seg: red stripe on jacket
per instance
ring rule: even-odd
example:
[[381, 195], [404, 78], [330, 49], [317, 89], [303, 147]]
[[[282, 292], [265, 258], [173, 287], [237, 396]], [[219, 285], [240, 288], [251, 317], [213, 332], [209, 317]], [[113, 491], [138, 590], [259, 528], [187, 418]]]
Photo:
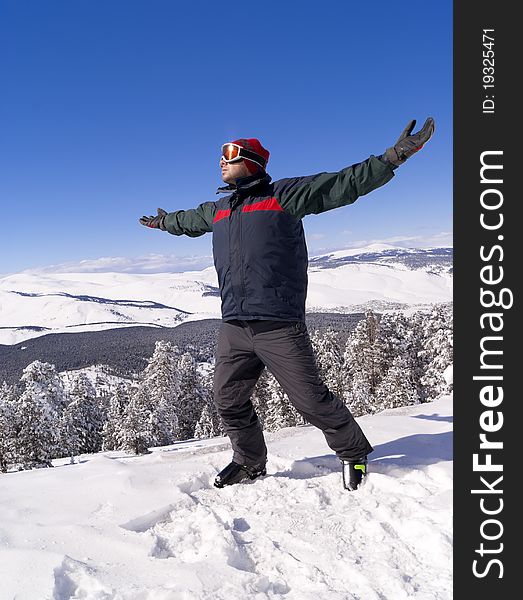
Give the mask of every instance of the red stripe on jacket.
[[214, 224], [224, 218], [228, 217], [230, 214], [230, 209], [222, 209], [218, 210], [213, 221]]
[[283, 209], [280, 205], [278, 201], [275, 197], [273, 197], [262, 201], [247, 205], [243, 206], [242, 212], [248, 212], [260, 210], [264, 210], [283, 211]]

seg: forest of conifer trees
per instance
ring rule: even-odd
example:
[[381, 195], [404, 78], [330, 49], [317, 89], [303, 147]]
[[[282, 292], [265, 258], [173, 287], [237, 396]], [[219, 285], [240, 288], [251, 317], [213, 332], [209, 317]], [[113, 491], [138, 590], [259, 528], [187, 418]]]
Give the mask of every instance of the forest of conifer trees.
[[[0, 386], [0, 472], [53, 466], [52, 459], [69, 457], [72, 463], [81, 454], [115, 450], [144, 455], [152, 447], [169, 445], [184, 440], [224, 435], [212, 401], [212, 369], [201, 369], [195, 358], [197, 352], [183, 352], [170, 341], [156, 341], [154, 352], [142, 373], [134, 379], [110, 378], [101, 366], [93, 380], [84, 371], [59, 373], [53, 364], [35, 361], [24, 369], [19, 388], [3, 382]], [[310, 332], [318, 366], [326, 385], [344, 401], [356, 417], [396, 407], [425, 402], [452, 391], [452, 305], [439, 303], [429, 312], [416, 312], [410, 315], [394, 312], [377, 315], [369, 310], [344, 343], [332, 327]], [[290, 403], [273, 375], [265, 369], [251, 396], [264, 430], [273, 431], [286, 427], [307, 424]]]

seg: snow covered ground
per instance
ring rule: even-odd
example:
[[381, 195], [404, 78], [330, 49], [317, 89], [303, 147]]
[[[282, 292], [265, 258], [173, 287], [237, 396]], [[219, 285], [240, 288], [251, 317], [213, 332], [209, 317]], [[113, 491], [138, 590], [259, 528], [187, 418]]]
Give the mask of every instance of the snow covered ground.
[[69, 465], [66, 460], [55, 461], [55, 468], [0, 475], [0, 600], [245, 600], [249, 599], [314, 600], [444, 600], [452, 598], [452, 399], [448, 395], [430, 403], [395, 409], [357, 419], [376, 449], [370, 456], [370, 474], [364, 486], [352, 493], [342, 489], [338, 462], [318, 430], [310, 426], [284, 429], [266, 436], [269, 450], [268, 475], [263, 479], [218, 490], [212, 486], [216, 473], [229, 462], [231, 454], [226, 438], [182, 443], [156, 449], [148, 456], [132, 457], [116, 451], [82, 456], [79, 464]]

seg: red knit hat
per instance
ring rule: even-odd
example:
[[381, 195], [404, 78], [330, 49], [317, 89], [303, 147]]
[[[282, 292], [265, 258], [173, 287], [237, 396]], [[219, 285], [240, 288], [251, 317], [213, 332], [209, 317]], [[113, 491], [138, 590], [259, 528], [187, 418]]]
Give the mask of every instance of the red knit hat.
[[[247, 150], [256, 154], [261, 157], [266, 165], [269, 159], [270, 153], [267, 149], [264, 148], [258, 139], [254, 138], [250, 138], [246, 139], [242, 138], [233, 141], [232, 143], [236, 144]], [[257, 172], [261, 168], [264, 170], [266, 170], [256, 163], [248, 159], [243, 159], [246, 161], [246, 165], [249, 171], [253, 174]]]

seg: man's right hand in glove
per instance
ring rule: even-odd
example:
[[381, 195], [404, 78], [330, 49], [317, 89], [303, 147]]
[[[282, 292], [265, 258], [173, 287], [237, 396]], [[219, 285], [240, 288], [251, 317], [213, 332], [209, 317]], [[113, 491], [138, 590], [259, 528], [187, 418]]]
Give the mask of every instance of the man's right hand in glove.
[[394, 169], [403, 163], [415, 153], [419, 151], [432, 136], [435, 128], [434, 118], [428, 117], [420, 131], [415, 134], [411, 134], [417, 121], [415, 120], [410, 121], [398, 139], [395, 145], [387, 149], [384, 154], [380, 157], [382, 161], [387, 163]]
[[167, 229], [164, 223], [165, 216], [168, 214], [166, 211], [161, 208], [157, 208], [157, 216], [143, 216], [138, 220], [141, 224], [150, 228], [159, 229], [166, 231]]

